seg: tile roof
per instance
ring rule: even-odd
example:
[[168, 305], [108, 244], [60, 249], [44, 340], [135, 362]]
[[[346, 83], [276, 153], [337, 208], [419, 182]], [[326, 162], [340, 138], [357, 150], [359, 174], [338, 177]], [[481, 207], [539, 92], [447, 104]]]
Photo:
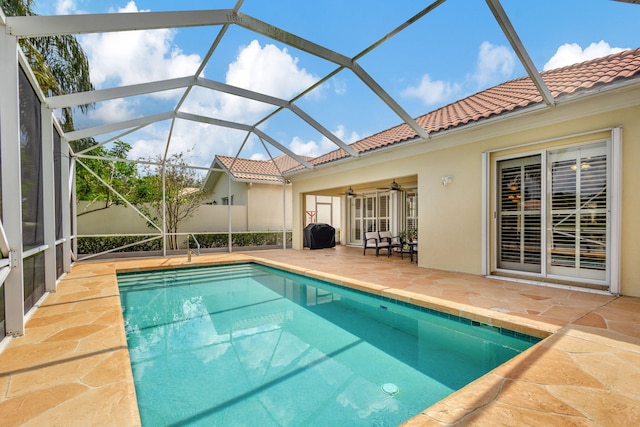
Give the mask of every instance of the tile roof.
[[[416, 122], [430, 134], [459, 127], [544, 102], [542, 97], [531, 79], [527, 76], [511, 80], [469, 96], [416, 118]], [[554, 98], [558, 100], [566, 96], [609, 84], [623, 79], [640, 78], [640, 48], [639, 48], [540, 73], [542, 78]], [[407, 123], [403, 123], [365, 138], [350, 145], [357, 153], [363, 153], [405, 142], [417, 138], [416, 133]], [[274, 174], [279, 174], [272, 161], [259, 161], [239, 159], [234, 166], [235, 171]], [[340, 148], [313, 159], [304, 159], [316, 166], [349, 157], [348, 153]], [[281, 172], [302, 171], [304, 167], [288, 156], [284, 155], [274, 160], [283, 159], [279, 165]], [[233, 172], [237, 178], [280, 181], [277, 177], [267, 177]], [[223, 159], [230, 165], [233, 158], [221, 156], [216, 157]]]
[[[543, 99], [532, 80], [527, 76], [506, 82], [467, 97], [416, 118], [416, 122], [429, 134], [451, 129], [533, 105], [543, 103]], [[640, 76], [640, 48], [639, 48], [540, 73], [553, 98], [558, 98], [612, 83], [619, 80]], [[407, 124], [403, 123], [356, 142], [350, 145], [358, 153], [363, 153], [415, 139], [418, 135]], [[319, 165], [348, 157], [347, 153], [340, 148], [309, 161], [314, 165]]]
[[[294, 159], [287, 155], [283, 155], [276, 157], [272, 160], [255, 160], [239, 158], [233, 163], [234, 157], [216, 155], [216, 158], [222, 166], [229, 170], [233, 164], [232, 172], [235, 178], [247, 180], [273, 182], [281, 182], [281, 172], [297, 167], [300, 164]], [[300, 156], [305, 160], [311, 160], [310, 157]]]

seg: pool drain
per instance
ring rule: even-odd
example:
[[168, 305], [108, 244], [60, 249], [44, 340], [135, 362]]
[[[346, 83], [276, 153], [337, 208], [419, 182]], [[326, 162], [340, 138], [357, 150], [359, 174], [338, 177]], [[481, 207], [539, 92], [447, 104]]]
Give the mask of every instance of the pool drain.
[[382, 385], [382, 391], [388, 395], [394, 395], [398, 393], [399, 392], [399, 388], [394, 384], [390, 383], [386, 383]]

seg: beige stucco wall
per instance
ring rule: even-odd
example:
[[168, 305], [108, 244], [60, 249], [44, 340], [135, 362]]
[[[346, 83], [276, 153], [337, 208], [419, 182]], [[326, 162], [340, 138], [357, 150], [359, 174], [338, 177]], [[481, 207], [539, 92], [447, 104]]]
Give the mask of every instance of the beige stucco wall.
[[[274, 230], [282, 230], [283, 224], [283, 209], [286, 214], [284, 221], [287, 230], [291, 230], [292, 224], [291, 199], [291, 185], [285, 186], [284, 195], [282, 185], [252, 183], [248, 188], [248, 197], [247, 214], [249, 223], [253, 230], [265, 231]], [[283, 206], [283, 196], [285, 197], [284, 202]]]
[[[482, 259], [482, 190], [483, 152], [504, 149], [524, 144], [539, 143], [526, 148], [511, 149], [512, 152], [596, 140], [609, 133], [552, 141], [548, 140], [622, 125], [623, 133], [622, 187], [621, 294], [640, 297], [640, 222], [637, 217], [640, 207], [637, 185], [640, 181], [640, 88], [628, 87], [613, 93], [600, 94], [589, 99], [558, 105], [550, 109], [543, 109], [506, 119], [487, 121], [434, 137], [430, 140], [408, 144], [395, 150], [389, 150], [291, 177], [294, 187], [294, 248], [302, 248], [303, 209], [302, 194], [329, 188], [345, 188], [358, 183], [414, 174], [418, 175], [419, 213], [419, 238], [420, 266], [445, 270], [481, 274], [483, 270]], [[453, 182], [445, 188], [440, 182], [443, 175], [453, 176]]]
[[228, 197], [230, 193], [233, 198], [233, 205], [246, 205], [248, 202], [247, 193], [248, 183], [235, 181], [231, 180], [231, 187], [229, 190], [228, 178], [226, 174], [222, 174], [220, 178], [216, 183], [212, 190], [208, 195], [206, 202], [215, 202], [220, 205], [222, 202], [223, 198]]
[[[182, 222], [178, 231], [182, 233], [224, 232], [228, 231], [228, 219], [230, 213], [232, 220], [232, 231], [267, 231], [274, 230], [281, 231], [283, 226], [283, 191], [281, 185], [265, 184], [250, 184], [242, 182], [234, 185], [235, 190], [234, 205], [203, 205], [199, 207], [194, 216]], [[78, 205], [78, 213], [92, 212], [78, 216], [78, 234], [83, 235], [116, 234], [132, 234], [157, 233], [158, 229], [146, 227], [146, 222], [133, 208], [122, 206], [115, 206], [102, 210], [97, 210], [101, 205], [80, 201]], [[290, 230], [292, 225], [291, 202], [291, 187], [289, 184], [286, 188], [286, 229]]]
[[[146, 227], [146, 222], [133, 208], [122, 206], [111, 206], [110, 208], [89, 213], [77, 217], [78, 235], [121, 234], [133, 234], [158, 233], [158, 229]], [[226, 206], [202, 205], [194, 216], [180, 224], [179, 232], [190, 232], [194, 233], [211, 232], [226, 232], [228, 228], [229, 207], [231, 209], [232, 231], [248, 231], [246, 210], [246, 206]], [[78, 213], [83, 212], [87, 202], [78, 202]]]

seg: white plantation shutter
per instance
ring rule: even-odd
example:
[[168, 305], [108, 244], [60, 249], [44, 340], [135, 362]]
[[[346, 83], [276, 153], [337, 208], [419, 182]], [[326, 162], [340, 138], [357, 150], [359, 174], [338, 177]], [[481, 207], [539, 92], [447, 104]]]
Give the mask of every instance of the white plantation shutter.
[[574, 277], [601, 279], [605, 279], [607, 248], [607, 158], [604, 144], [579, 149], [554, 151], [549, 154], [551, 172], [551, 195], [550, 199], [551, 227], [549, 239], [550, 273]]
[[541, 226], [542, 222], [541, 209], [541, 155], [536, 155], [528, 157], [499, 162], [498, 167], [499, 184], [498, 205], [498, 222], [499, 226], [498, 245], [498, 268], [511, 269], [530, 272], [541, 272]]

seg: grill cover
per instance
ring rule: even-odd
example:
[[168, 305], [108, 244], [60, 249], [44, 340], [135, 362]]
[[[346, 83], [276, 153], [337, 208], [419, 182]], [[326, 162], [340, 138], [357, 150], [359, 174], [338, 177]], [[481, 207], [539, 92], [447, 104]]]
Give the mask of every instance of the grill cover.
[[311, 249], [318, 249], [335, 247], [335, 229], [330, 225], [322, 223], [312, 223], [305, 227], [303, 234], [303, 241], [304, 247], [307, 247]]

